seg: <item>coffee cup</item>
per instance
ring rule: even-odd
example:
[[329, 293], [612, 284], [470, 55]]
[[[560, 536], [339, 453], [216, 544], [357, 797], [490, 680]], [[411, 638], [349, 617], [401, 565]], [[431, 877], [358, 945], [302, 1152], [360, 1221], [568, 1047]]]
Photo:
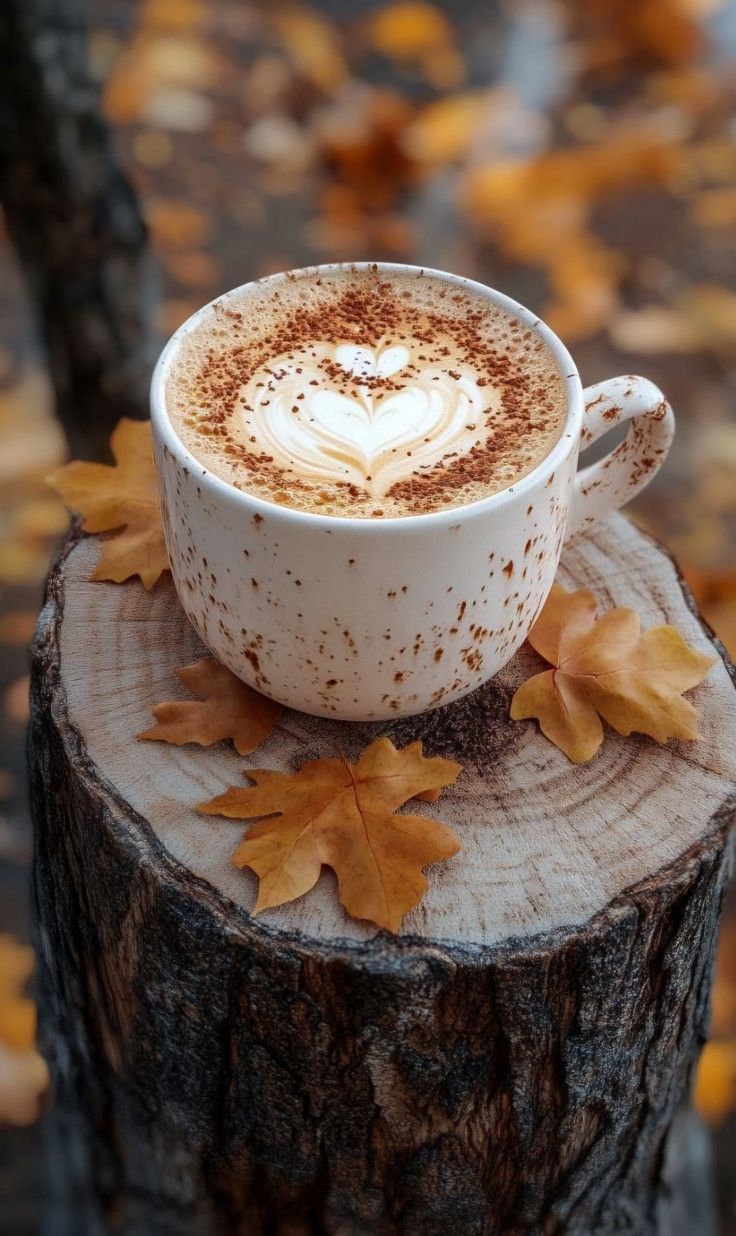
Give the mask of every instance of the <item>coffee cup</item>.
[[[471, 291], [516, 316], [546, 347], [564, 382], [566, 406], [560, 437], [537, 466], [504, 489], [462, 506], [393, 518], [357, 518], [312, 512], [269, 501], [228, 483], [193, 456], [175, 429], [166, 402], [167, 382], [186, 338], [213, 309], [213, 301], [182, 325], [163, 350], [151, 382], [151, 417], [165, 534], [175, 588], [186, 614], [213, 655], [253, 688], [294, 709], [335, 719], [369, 721], [412, 715], [452, 702], [483, 684], [507, 663], [527, 636], [552, 587], [564, 542], [637, 495], [662, 465], [672, 441], [675, 418], [659, 388], [640, 376], [617, 377], [584, 389], [574, 362], [562, 342], [538, 316], [498, 291], [444, 272], [379, 262], [371, 270], [413, 274]], [[578, 452], [622, 422], [632, 422], [624, 439], [601, 459], [578, 471]], [[290, 271], [288, 277], [317, 278], [368, 264]], [[276, 275], [256, 286], [276, 291], [287, 275]], [[227, 295], [242, 304], [250, 284]]]

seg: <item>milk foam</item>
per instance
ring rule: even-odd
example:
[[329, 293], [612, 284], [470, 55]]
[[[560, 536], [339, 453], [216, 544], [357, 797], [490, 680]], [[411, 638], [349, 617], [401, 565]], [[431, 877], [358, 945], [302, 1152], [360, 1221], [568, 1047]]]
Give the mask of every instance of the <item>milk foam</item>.
[[[240, 401], [248, 410], [242, 413], [242, 427], [247, 440], [302, 479], [351, 482], [375, 497], [385, 495], [392, 485], [440, 461], [450, 450], [462, 455], [488, 438], [488, 397], [477, 384], [478, 375], [464, 369], [451, 378], [438, 366], [425, 367], [418, 359], [422, 344], [384, 340], [373, 348], [359, 344], [318, 342], [280, 356], [257, 369], [242, 391]], [[397, 379], [387, 389], [382, 379]]]
[[167, 383], [167, 407], [174, 427], [195, 458], [224, 480], [263, 499], [307, 511], [361, 518], [409, 515], [461, 506], [514, 484], [549, 453], [563, 430], [567, 403], [564, 380], [543, 340], [517, 317], [478, 292], [422, 274], [367, 267], [292, 274], [278, 283], [265, 280], [216, 301], [184, 337]]

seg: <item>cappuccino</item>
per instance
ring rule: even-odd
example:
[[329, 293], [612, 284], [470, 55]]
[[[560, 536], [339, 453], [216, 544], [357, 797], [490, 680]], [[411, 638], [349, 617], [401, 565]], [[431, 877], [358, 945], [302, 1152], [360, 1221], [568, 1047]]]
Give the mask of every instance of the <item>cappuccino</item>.
[[564, 379], [547, 345], [524, 322], [482, 294], [423, 273], [387, 273], [386, 268], [343, 268], [330, 272], [299, 272], [276, 282], [265, 280], [215, 302], [184, 337], [166, 387], [167, 410], [176, 432], [192, 455], [219, 478], [264, 500], [307, 512], [355, 518], [411, 516], [463, 506], [509, 487], [540, 464], [562, 435], [567, 403]]

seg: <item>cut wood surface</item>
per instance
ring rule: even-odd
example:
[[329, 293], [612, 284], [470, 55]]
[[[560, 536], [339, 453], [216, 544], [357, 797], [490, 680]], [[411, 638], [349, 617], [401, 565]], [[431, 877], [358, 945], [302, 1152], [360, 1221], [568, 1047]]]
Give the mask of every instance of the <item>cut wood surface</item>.
[[[443, 795], [435, 814], [458, 832], [463, 851], [433, 871], [425, 901], [404, 921], [404, 934], [437, 941], [488, 944], [584, 923], [629, 887], [657, 872], [699, 840], [736, 781], [736, 744], [723, 738], [736, 732], [736, 696], [721, 658], [703, 685], [689, 695], [702, 712], [703, 742], [663, 744], [635, 736], [626, 740], [608, 731], [602, 752], [588, 766], [574, 766], [540, 734], [535, 722], [510, 723], [507, 710], [513, 690], [543, 663], [526, 647], [499, 677], [454, 706], [391, 724], [343, 724], [289, 712], [267, 744], [245, 759], [223, 744], [211, 749], [135, 743], [135, 735], [150, 727], [155, 702], [190, 697], [176, 676], [176, 668], [203, 655], [203, 646], [179, 606], [168, 577], [150, 595], [136, 582], [117, 587], [88, 582], [100, 548], [95, 537], [77, 544], [63, 564], [64, 609], [60, 640], [69, 721], [82, 738], [90, 758], [121, 798], [145, 818], [173, 857], [247, 910], [255, 903], [255, 876], [232, 868], [231, 855], [247, 825], [198, 815], [196, 805], [240, 783], [248, 766], [292, 770], [304, 761], [340, 752], [355, 759], [376, 735], [386, 733], [398, 747], [420, 737], [426, 755], [440, 754], [464, 763], [465, 773]], [[560, 580], [567, 586], [590, 587], [604, 608], [625, 604], [639, 610], [644, 627], [671, 622], [698, 650], [712, 651], [710, 639], [684, 598], [674, 564], [620, 516], [566, 550]], [[371, 938], [378, 928], [350, 919], [338, 904], [333, 875], [326, 869], [316, 890], [298, 902], [263, 913], [262, 924], [320, 940]]]
[[[669, 557], [618, 515], [568, 547], [561, 582], [592, 589], [603, 607], [633, 605], [646, 626], [669, 621], [697, 648], [719, 657], [706, 681], [689, 695], [702, 713], [703, 742], [684, 744], [608, 734], [597, 758], [575, 767], [530, 724], [508, 720], [510, 694], [540, 662], [525, 648], [495, 681], [447, 709], [387, 725], [344, 725], [288, 712], [265, 745], [246, 760], [224, 744], [206, 749], [134, 741], [151, 724], [153, 703], [185, 695], [175, 670], [203, 653], [166, 580], [148, 594], [136, 582], [118, 586], [88, 582], [100, 544], [71, 535], [52, 574], [34, 649], [30, 738], [31, 799], [35, 821], [41, 1039], [56, 1088], [50, 1135], [56, 1168], [46, 1236], [443, 1236], [713, 1236], [706, 1145], [686, 1105], [694, 1067], [707, 1031], [714, 950], [736, 806], [736, 695], [721, 648], [701, 623]], [[248, 765], [285, 769], [337, 751], [354, 758], [379, 732], [462, 762], [466, 770], [431, 809], [459, 835], [462, 851], [429, 871], [429, 892], [395, 937], [344, 915], [329, 871], [306, 898], [253, 918], [254, 879], [231, 866], [232, 851], [248, 825], [195, 814], [194, 805], [240, 782]]]

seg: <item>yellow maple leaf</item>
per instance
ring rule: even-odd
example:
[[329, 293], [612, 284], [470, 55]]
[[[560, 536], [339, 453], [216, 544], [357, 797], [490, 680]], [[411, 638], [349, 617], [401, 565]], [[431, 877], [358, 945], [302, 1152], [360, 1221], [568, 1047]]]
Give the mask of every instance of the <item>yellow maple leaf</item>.
[[103, 541], [100, 560], [92, 576], [95, 580], [121, 582], [137, 574], [149, 590], [169, 567], [164, 540], [154, 463], [150, 422], [141, 422], [123, 418], [112, 434], [111, 445], [115, 466], [73, 460], [50, 475], [47, 480], [68, 506], [83, 516], [82, 527], [89, 533], [109, 532], [113, 534]]
[[199, 697], [198, 701], [171, 701], [161, 703], [152, 708], [157, 724], [137, 736], [139, 740], [161, 741], [178, 745], [193, 743], [205, 746], [230, 738], [237, 752], [242, 755], [249, 754], [264, 742], [272, 733], [281, 711], [280, 705], [252, 689], [224, 666], [211, 659], [203, 659], [177, 670], [177, 675], [186, 687]]
[[598, 750], [604, 737], [602, 719], [623, 736], [639, 731], [662, 743], [670, 738], [687, 740], [698, 739], [697, 712], [681, 693], [700, 682], [716, 659], [690, 649], [676, 629], [666, 624], [641, 633], [639, 616], [631, 609], [616, 608], [596, 619], [597, 601], [588, 590], [569, 592], [556, 584], [528, 637], [533, 648], [554, 667], [527, 680], [514, 694], [510, 714], [513, 720], [536, 718], [543, 733], [575, 763], [587, 762]]
[[443, 757], [424, 758], [419, 741], [398, 751], [386, 736], [375, 740], [354, 765], [339, 757], [309, 761], [294, 774], [251, 768], [246, 775], [256, 784], [243, 789], [234, 787], [199, 808], [204, 813], [242, 819], [261, 818], [237, 848], [232, 859], [236, 867], [250, 867], [261, 880], [255, 912], [293, 900], [308, 892], [317, 882], [323, 865], [329, 865], [337, 874], [339, 897], [349, 914], [397, 931], [404, 915], [416, 906], [428, 887], [422, 868], [456, 853], [460, 842], [446, 825], [425, 817], [396, 814], [396, 809], [414, 797], [431, 798], [457, 778], [462, 766]]

